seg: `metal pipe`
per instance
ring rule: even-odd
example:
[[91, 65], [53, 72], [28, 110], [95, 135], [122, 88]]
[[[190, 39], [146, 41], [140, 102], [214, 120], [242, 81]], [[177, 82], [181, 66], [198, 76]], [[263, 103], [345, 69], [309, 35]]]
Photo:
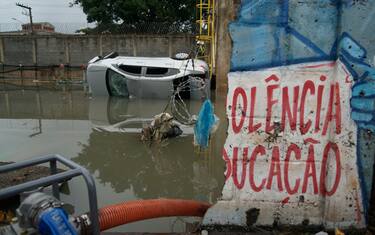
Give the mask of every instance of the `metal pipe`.
[[88, 191], [89, 202], [90, 212], [90, 217], [93, 227], [93, 233], [96, 234], [100, 234], [100, 228], [97, 203], [97, 198], [95, 182], [93, 178], [89, 172], [86, 169], [82, 168], [81, 171], [86, 183], [90, 187], [87, 187]]

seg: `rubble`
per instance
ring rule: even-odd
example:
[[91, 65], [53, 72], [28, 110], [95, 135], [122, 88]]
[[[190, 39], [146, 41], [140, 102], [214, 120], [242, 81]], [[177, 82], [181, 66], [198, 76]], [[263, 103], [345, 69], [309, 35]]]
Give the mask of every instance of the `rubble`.
[[154, 141], [159, 142], [165, 139], [170, 138], [176, 137], [182, 134], [183, 133], [181, 129], [178, 124], [174, 121], [174, 119], [172, 115], [168, 113], [162, 113], [157, 115], [156, 115], [150, 125], [144, 126], [142, 129], [141, 136], [141, 140], [144, 141]]

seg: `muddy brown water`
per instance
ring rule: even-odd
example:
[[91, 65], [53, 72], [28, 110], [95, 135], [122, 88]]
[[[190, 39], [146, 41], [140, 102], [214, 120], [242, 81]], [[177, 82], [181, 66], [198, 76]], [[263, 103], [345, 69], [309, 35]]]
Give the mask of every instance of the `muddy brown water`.
[[[42, 155], [56, 153], [72, 160], [89, 170], [95, 178], [99, 207], [128, 200], [160, 198], [175, 198], [199, 200], [213, 203], [220, 197], [224, 179], [224, 163], [221, 157], [222, 148], [226, 137], [227, 124], [225, 117], [225, 94], [219, 94], [212, 98], [216, 114], [220, 119], [220, 127], [210, 140], [209, 148], [203, 151], [193, 146], [193, 127], [183, 127], [184, 135], [151, 146], [140, 141], [140, 128], [149, 121], [153, 116], [162, 112], [166, 105], [166, 100], [117, 99], [108, 97], [92, 98], [80, 91], [69, 92], [49, 91], [13, 91], [0, 93], [0, 162], [20, 161]], [[118, 232], [185, 232], [189, 223], [200, 221], [196, 219], [171, 217], [133, 223], [110, 230]], [[71, 210], [76, 215], [86, 212], [88, 208], [88, 199], [83, 179], [77, 178], [69, 182], [69, 188], [64, 190], [62, 200], [70, 205]], [[198, 114], [201, 101], [187, 101], [187, 107], [192, 114]]]

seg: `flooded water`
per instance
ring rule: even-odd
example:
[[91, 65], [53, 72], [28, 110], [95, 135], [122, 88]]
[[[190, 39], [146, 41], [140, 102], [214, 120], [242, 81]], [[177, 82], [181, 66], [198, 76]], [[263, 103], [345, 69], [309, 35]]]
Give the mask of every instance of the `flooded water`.
[[[155, 115], [161, 113], [167, 104], [167, 100], [133, 100], [104, 97], [91, 99], [82, 92], [20, 91], [0, 92], [0, 161], [19, 161], [41, 155], [56, 153], [71, 159], [89, 170], [95, 176], [99, 207], [128, 200], [159, 198], [176, 198], [200, 200], [213, 203], [220, 197], [224, 179], [224, 163], [221, 158], [222, 147], [226, 137], [227, 123], [225, 118], [224, 95], [218, 95], [213, 100], [216, 114], [220, 119], [220, 127], [211, 139], [209, 148], [203, 151], [193, 146], [193, 128], [186, 127], [182, 136], [156, 144], [150, 145], [140, 140], [140, 128]], [[157, 219], [134, 223], [116, 228], [111, 231], [132, 232], [183, 232], [186, 228], [186, 223], [196, 221], [190, 218], [171, 218]], [[62, 195], [62, 200], [72, 205], [75, 216], [88, 210], [87, 192], [82, 179], [75, 179], [69, 182], [69, 191]], [[192, 114], [197, 114], [201, 106], [201, 101], [187, 101], [187, 107]]]

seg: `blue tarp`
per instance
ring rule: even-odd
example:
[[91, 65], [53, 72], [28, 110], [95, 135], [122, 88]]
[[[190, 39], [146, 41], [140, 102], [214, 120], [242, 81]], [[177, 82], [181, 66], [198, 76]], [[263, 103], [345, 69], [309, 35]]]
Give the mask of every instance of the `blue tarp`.
[[204, 148], [208, 147], [208, 142], [211, 131], [212, 131], [215, 124], [218, 120], [214, 113], [214, 109], [212, 104], [210, 100], [207, 99], [203, 104], [198, 115], [197, 121], [194, 128], [194, 141], [195, 145], [199, 145], [199, 146]]

